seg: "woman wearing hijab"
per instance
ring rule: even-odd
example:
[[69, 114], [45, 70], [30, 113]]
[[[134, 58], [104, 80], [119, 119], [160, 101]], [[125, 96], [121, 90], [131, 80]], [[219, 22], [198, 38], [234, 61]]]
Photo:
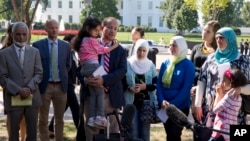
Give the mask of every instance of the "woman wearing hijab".
[[150, 123], [147, 123], [141, 120], [140, 121], [140, 116], [142, 105], [144, 100], [149, 100], [154, 97], [155, 97], [155, 93], [154, 92], [156, 88], [157, 76], [155, 65], [147, 57], [149, 49], [149, 45], [147, 40], [143, 39], [138, 39], [140, 40], [137, 40], [135, 45], [134, 52], [130, 58], [128, 60], [127, 70], [126, 77], [127, 90], [125, 92], [125, 96], [126, 104], [134, 104], [136, 108], [136, 111], [134, 116], [133, 121], [131, 132], [133, 138], [139, 138], [144, 140], [145, 141], [149, 141], [150, 139]]
[[[225, 27], [218, 30], [215, 37], [216, 41], [218, 47], [214, 54], [211, 54], [203, 65], [198, 79], [196, 94], [195, 105], [196, 111], [195, 115], [197, 120], [203, 125], [210, 128], [213, 126], [214, 115], [212, 111], [216, 93], [215, 89], [217, 84], [222, 80], [223, 72], [228, 69], [236, 68], [242, 71], [246, 76], [249, 82], [250, 78], [250, 72], [249, 74], [250, 66], [250, 62], [248, 58], [238, 52], [238, 50], [235, 32], [230, 27]], [[209, 140], [211, 135], [212, 131], [205, 128], [200, 128], [196, 130], [201, 141]], [[243, 87], [236, 88], [229, 90], [235, 94], [240, 94], [249, 95], [250, 93], [249, 88], [250, 90], [250, 86], [249, 84]], [[243, 115], [238, 121], [242, 124], [244, 121], [244, 115], [243, 111], [238, 115]]]
[[[157, 91], [156, 93], [158, 102], [161, 104], [161, 108], [166, 108], [169, 104], [173, 104], [179, 109], [186, 115], [188, 116], [191, 102], [190, 99], [190, 90], [192, 86], [194, 80], [195, 74], [194, 66], [192, 62], [188, 59], [186, 57], [188, 50], [187, 44], [185, 40], [182, 36], [174, 36], [170, 41], [170, 49], [171, 57], [165, 61], [161, 65], [160, 70], [157, 82]], [[181, 141], [181, 136], [183, 128], [177, 125], [171, 120], [167, 120], [164, 124], [165, 131], [167, 135], [166, 140], [169, 141]]]

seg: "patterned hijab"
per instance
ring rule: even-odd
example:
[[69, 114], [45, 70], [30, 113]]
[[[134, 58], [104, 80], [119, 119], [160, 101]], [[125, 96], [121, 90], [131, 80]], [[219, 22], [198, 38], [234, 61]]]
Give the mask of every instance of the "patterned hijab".
[[185, 39], [181, 36], [176, 36], [171, 39], [172, 41], [173, 39], [176, 43], [178, 48], [178, 54], [175, 56], [171, 56], [170, 63], [169, 65], [165, 71], [162, 78], [162, 82], [164, 83], [166, 87], [169, 87], [171, 83], [172, 77], [175, 67], [175, 65], [179, 63], [180, 62], [185, 59], [188, 52], [188, 47]]
[[[144, 74], [149, 71], [149, 70], [153, 63], [152, 62], [152, 61], [147, 58], [147, 57], [149, 50], [149, 45], [147, 40], [143, 39], [140, 39], [136, 41], [136, 42], [132, 56], [128, 59], [128, 61], [130, 64], [133, 71], [137, 74]], [[137, 54], [138, 49], [142, 47], [142, 48], [146, 48], [146, 52], [147, 50], [145, 57], [142, 59], [138, 59]]]
[[235, 32], [233, 31], [234, 30], [228, 27], [224, 27], [224, 28], [219, 29], [216, 34], [221, 34], [225, 39], [227, 43], [227, 47], [223, 50], [220, 50], [218, 47], [215, 53], [215, 57], [216, 61], [220, 64], [226, 63], [236, 59], [238, 55], [238, 49], [237, 45], [236, 36]]

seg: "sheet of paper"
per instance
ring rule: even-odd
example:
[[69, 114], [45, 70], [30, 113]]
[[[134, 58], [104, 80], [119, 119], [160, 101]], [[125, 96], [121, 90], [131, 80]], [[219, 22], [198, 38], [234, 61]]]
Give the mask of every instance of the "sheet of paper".
[[94, 78], [95, 77], [99, 75], [102, 76], [107, 74], [106, 71], [105, 71], [103, 66], [101, 64], [93, 73]]
[[157, 115], [162, 122], [165, 123], [167, 121], [168, 117], [164, 109], [161, 108], [158, 112]]
[[22, 101], [20, 95], [15, 96], [11, 96], [11, 106], [31, 106], [32, 104], [33, 95], [31, 94], [29, 97], [23, 100]]

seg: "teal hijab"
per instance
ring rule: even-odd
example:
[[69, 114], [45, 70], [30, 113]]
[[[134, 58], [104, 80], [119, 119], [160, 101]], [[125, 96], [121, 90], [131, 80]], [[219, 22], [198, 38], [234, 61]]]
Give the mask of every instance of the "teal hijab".
[[236, 59], [238, 55], [238, 50], [236, 38], [236, 34], [235, 34], [234, 30], [228, 27], [224, 27], [220, 29], [215, 33], [217, 34], [221, 34], [225, 39], [227, 43], [227, 47], [223, 50], [220, 50], [218, 47], [215, 53], [215, 57], [216, 61], [220, 64], [226, 63]]

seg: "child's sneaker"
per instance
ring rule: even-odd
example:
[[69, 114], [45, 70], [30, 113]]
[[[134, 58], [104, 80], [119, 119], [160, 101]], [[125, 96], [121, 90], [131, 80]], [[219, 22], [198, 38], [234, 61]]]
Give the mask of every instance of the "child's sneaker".
[[89, 117], [87, 124], [92, 127], [95, 127], [95, 120], [96, 118], [95, 117], [91, 117], [90, 119]]
[[96, 116], [95, 121], [94, 123], [99, 126], [103, 127], [107, 127], [107, 121], [105, 117], [103, 116]]

